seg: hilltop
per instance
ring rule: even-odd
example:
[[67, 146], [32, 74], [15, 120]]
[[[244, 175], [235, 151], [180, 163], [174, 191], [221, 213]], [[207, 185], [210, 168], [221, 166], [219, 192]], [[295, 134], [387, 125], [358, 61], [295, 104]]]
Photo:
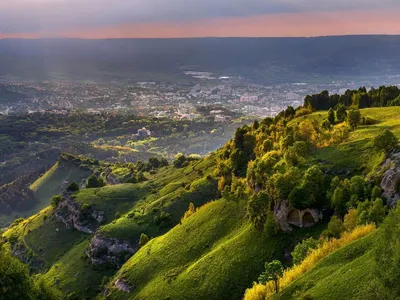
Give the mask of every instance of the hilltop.
[[[156, 157], [135, 163], [117, 163], [64, 154], [57, 164], [30, 187], [37, 193], [54, 192], [50, 205], [29, 218], [16, 220], [3, 234], [4, 246], [31, 268], [46, 285], [55, 289], [59, 297], [67, 295], [72, 299], [241, 299], [246, 291], [246, 299], [284, 298], [294, 299], [300, 296], [322, 299], [327, 295], [344, 295], [350, 300], [366, 294], [359, 291], [370, 277], [361, 274], [375, 270], [374, 260], [385, 266], [386, 261], [379, 261], [373, 249], [381, 252], [390, 225], [398, 219], [396, 211], [385, 217], [400, 197], [399, 182], [398, 140], [400, 136], [400, 107], [396, 106], [400, 93], [396, 87], [382, 87], [377, 90], [360, 89], [341, 95], [330, 95], [325, 92], [307, 97], [303, 106], [297, 109], [290, 107], [274, 118], [267, 118], [238, 128], [231, 140], [218, 150], [205, 157], [178, 155], [172, 163]], [[282, 289], [277, 294], [272, 290], [274, 278], [265, 267], [271, 263], [296, 275], [294, 281], [281, 279]], [[395, 269], [382, 283], [379, 278], [373, 278], [377, 289], [385, 285], [389, 294], [396, 291], [391, 285], [397, 278]], [[327, 283], [333, 281], [340, 287], [351, 278], [353, 283], [343, 292]], [[322, 248], [330, 255], [323, 260], [313, 252]], [[295, 271], [306, 262], [308, 267]], [[385, 257], [391, 257], [388, 249]], [[253, 282], [260, 282], [252, 288]]]

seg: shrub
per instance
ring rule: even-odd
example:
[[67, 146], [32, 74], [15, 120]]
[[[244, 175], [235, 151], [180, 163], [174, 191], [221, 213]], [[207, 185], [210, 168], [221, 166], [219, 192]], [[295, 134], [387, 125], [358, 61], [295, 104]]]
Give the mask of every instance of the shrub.
[[386, 152], [384, 153], [387, 153], [397, 146], [398, 142], [398, 140], [396, 137], [390, 130], [387, 129], [375, 137], [374, 142], [374, 147], [378, 150], [382, 150]]
[[148, 243], [150, 239], [149, 238], [146, 234], [142, 233], [140, 236], [139, 242], [139, 246], [142, 247]]
[[336, 216], [333, 216], [328, 224], [327, 233], [329, 237], [331, 237], [338, 238], [344, 230], [344, 225], [342, 220]]
[[193, 215], [196, 211], [196, 210], [195, 206], [193, 202], [191, 202], [188, 209], [185, 213], [183, 217], [181, 218], [181, 222], [186, 219]]
[[70, 184], [69, 184], [66, 190], [68, 192], [72, 192], [70, 193], [74, 192], [79, 191], [79, 185], [77, 183], [73, 182]]
[[307, 256], [311, 250], [316, 248], [319, 244], [319, 241], [311, 237], [311, 238], [306, 239], [301, 242], [297, 244], [292, 253], [293, 260], [293, 264], [296, 265], [300, 264]]
[[97, 188], [105, 186], [105, 183], [103, 178], [99, 177], [99, 178], [93, 174], [88, 178], [86, 186], [88, 188]]
[[62, 200], [62, 196], [60, 195], [55, 195], [57, 196], [53, 196], [51, 199], [51, 204], [55, 209], [61, 201]]

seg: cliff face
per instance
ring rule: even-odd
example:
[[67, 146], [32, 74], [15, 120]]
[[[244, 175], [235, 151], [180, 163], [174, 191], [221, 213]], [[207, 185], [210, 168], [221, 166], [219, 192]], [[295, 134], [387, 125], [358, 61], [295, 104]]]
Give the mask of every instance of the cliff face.
[[96, 234], [91, 240], [88, 248], [86, 252], [87, 256], [91, 259], [92, 264], [99, 265], [111, 265], [114, 267], [120, 268], [139, 248], [138, 242], [134, 244], [124, 241], [113, 238], [109, 238]]
[[380, 185], [383, 191], [382, 196], [386, 198], [388, 205], [392, 207], [395, 206], [400, 198], [400, 152], [391, 155], [385, 162], [380, 169], [387, 169], [385, 172]]
[[67, 228], [74, 228], [79, 231], [84, 232], [90, 234], [94, 232], [98, 228], [100, 224], [104, 219], [104, 212], [100, 212], [94, 211], [90, 208], [83, 209], [83, 205], [77, 202], [68, 194], [64, 192], [61, 202], [57, 206], [55, 212], [55, 216], [57, 220], [65, 224]]
[[310, 227], [314, 225], [320, 221], [323, 217], [321, 212], [317, 209], [311, 209], [299, 210], [291, 207], [288, 200], [283, 200], [276, 204], [274, 209], [274, 213], [275, 219], [280, 228], [284, 231], [291, 231], [293, 226], [302, 228], [306, 227]]

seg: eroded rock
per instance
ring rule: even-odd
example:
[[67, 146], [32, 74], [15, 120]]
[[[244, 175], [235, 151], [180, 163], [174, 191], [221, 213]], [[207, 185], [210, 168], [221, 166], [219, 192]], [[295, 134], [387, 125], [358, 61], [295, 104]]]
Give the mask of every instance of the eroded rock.
[[317, 209], [311, 209], [299, 210], [291, 207], [288, 200], [279, 201], [275, 206], [274, 213], [275, 219], [279, 227], [284, 231], [291, 231], [293, 226], [302, 228], [306, 227], [310, 227], [314, 225], [320, 221], [323, 217], [321, 212]]
[[400, 194], [399, 190], [400, 184], [400, 152], [391, 155], [385, 162], [380, 169], [387, 169], [385, 172], [380, 185], [383, 191], [382, 196], [387, 199], [387, 204], [392, 207], [395, 206], [400, 198]]
[[105, 237], [97, 233], [91, 240], [88, 248], [86, 252], [87, 256], [91, 259], [92, 264], [99, 265], [103, 265], [107, 264], [118, 268], [122, 266], [139, 248], [139, 243], [132, 244], [132, 243], [114, 238]]

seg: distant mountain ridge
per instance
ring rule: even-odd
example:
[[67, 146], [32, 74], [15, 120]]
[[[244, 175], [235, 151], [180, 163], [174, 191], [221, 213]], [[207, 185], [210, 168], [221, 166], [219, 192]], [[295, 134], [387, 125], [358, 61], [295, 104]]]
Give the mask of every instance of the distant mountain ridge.
[[300, 81], [319, 77], [362, 76], [383, 76], [400, 74], [400, 64], [397, 59], [400, 48], [400, 36], [368, 35], [364, 36], [338, 36], [307, 38], [200, 38], [178, 39], [119, 39], [97, 40], [59, 39], [28, 40], [20, 39], [0, 39], [0, 75], [12, 75], [24, 78], [41, 78], [45, 79], [60, 78], [78, 79], [82, 78], [99, 79], [125, 78], [137, 80], [170, 80], [174, 78], [191, 79], [183, 74], [183, 70], [209, 71], [221, 75], [240, 76], [251, 81]]

